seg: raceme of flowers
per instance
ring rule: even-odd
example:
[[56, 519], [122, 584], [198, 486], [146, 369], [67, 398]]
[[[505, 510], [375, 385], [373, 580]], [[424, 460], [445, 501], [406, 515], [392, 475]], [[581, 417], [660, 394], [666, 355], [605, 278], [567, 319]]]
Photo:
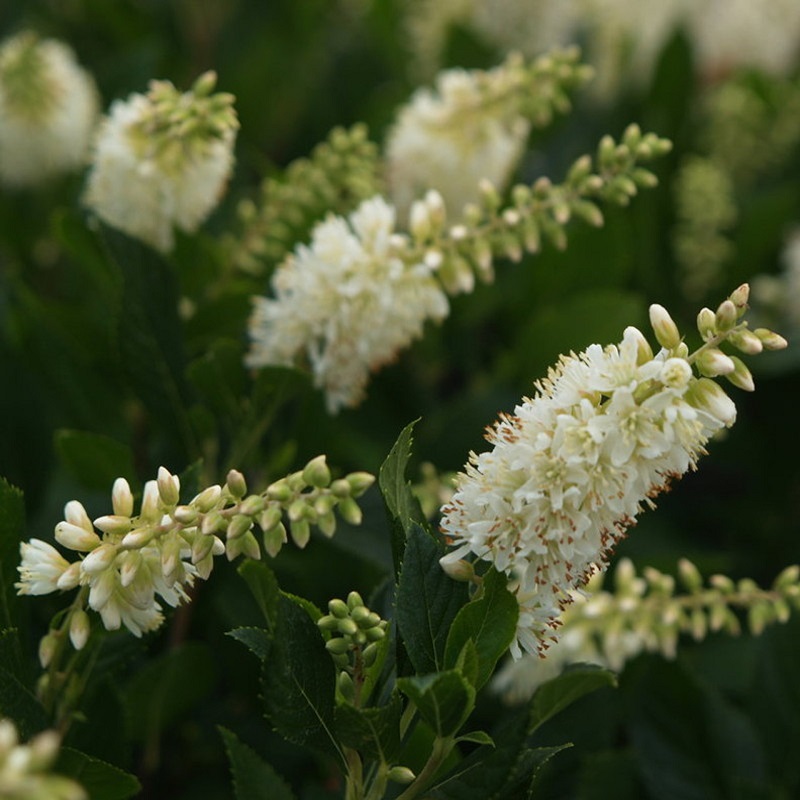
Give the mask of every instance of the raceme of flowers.
[[454, 549], [442, 558], [442, 566], [455, 575], [464, 574], [463, 558], [470, 556], [489, 562], [508, 576], [521, 608], [513, 656], [518, 659], [523, 651], [542, 654], [557, 636], [558, 619], [573, 595], [599, 569], [603, 568], [614, 546], [635, 522], [637, 514], [688, 470], [694, 468], [712, 434], [736, 421], [736, 406], [712, 378], [724, 374], [736, 387], [753, 390], [751, 373], [737, 356], [726, 355], [719, 347], [725, 341], [746, 354], [785, 347], [787, 341], [767, 329], [749, 330], [743, 318], [750, 289], [745, 283], [714, 311], [704, 308], [698, 316], [698, 329], [705, 343], [691, 356], [673, 320], [662, 306], [652, 305], [649, 316], [661, 349], [655, 355], [642, 332], [629, 326], [619, 346], [593, 345], [578, 355], [563, 356], [544, 380], [537, 382], [534, 398], [524, 398], [512, 415], [502, 415], [486, 435], [492, 450], [472, 455], [458, 479], [452, 501], [444, 507], [441, 529]]
[[182, 94], [168, 81], [151, 81], [147, 94], [132, 94], [126, 101], [116, 100], [101, 123], [94, 145], [92, 167], [88, 177], [84, 202], [107, 224], [143, 241], [162, 252], [169, 252], [174, 246], [174, 227], [190, 233], [195, 231], [217, 205], [225, 189], [233, 167], [233, 150], [238, 124], [232, 97], [229, 93], [213, 93], [217, 76], [210, 71], [199, 77], [190, 91]]
[[630, 559], [621, 559], [614, 570], [614, 590], [602, 589], [604, 573], [595, 574], [583, 591], [572, 592], [572, 602], [561, 615], [558, 640], [548, 650], [544, 658], [527, 655], [516, 661], [509, 661], [495, 676], [492, 687], [509, 702], [527, 701], [539, 685], [560, 673], [565, 666], [575, 663], [592, 663], [620, 671], [626, 662], [643, 652], [657, 653], [667, 658], [675, 658], [679, 636], [686, 633], [698, 642], [714, 631], [737, 635], [742, 627], [734, 608], [746, 611], [748, 629], [756, 636], [769, 624], [787, 621], [792, 610], [800, 608], [800, 567], [793, 565], [783, 570], [769, 589], [763, 589], [748, 578], [735, 581], [724, 575], [711, 575], [706, 586], [696, 565], [683, 558], [679, 563], [678, 575], [684, 591], [678, 593], [676, 579], [651, 567], [645, 568], [639, 577]]
[[65, 506], [65, 519], [55, 527], [55, 538], [63, 547], [82, 555], [71, 563], [50, 544], [37, 539], [21, 544], [20, 580], [16, 585], [19, 594], [37, 595], [80, 588], [80, 592], [61, 627], [47, 634], [40, 645], [40, 659], [45, 667], [68, 634], [74, 648], [80, 650], [88, 639], [91, 624], [84, 606], [98, 612], [106, 629], [128, 628], [137, 637], [160, 626], [164, 617], [159, 599], [174, 607], [188, 599], [187, 590], [197, 578], [207, 579], [212, 571], [214, 557], [225, 553], [230, 561], [240, 555], [258, 560], [261, 550], [253, 530], [256, 525], [262, 530], [264, 550], [274, 557], [288, 539], [284, 516], [288, 517], [288, 533], [296, 545], [305, 548], [314, 525], [328, 538], [334, 534], [337, 522], [335, 512], [352, 524], [360, 523], [361, 511], [355, 500], [373, 483], [372, 475], [357, 472], [333, 481], [324, 456], [318, 456], [301, 470], [276, 481], [260, 494], [248, 495], [244, 476], [232, 469], [224, 485], [209, 486], [186, 505], [180, 503], [180, 479], [161, 467], [157, 480], [146, 482], [138, 515], [134, 515], [134, 499], [126, 479], [118, 478], [112, 489], [113, 513], [91, 520], [81, 502], [71, 501]]
[[99, 110], [99, 96], [93, 79], [77, 62], [71, 49], [59, 41], [39, 38], [31, 32], [22, 32], [0, 44], [0, 182], [10, 186], [30, 186], [84, 166]]
[[0, 797], [10, 800], [87, 800], [88, 795], [80, 785], [71, 779], [51, 772], [51, 767], [57, 756], [60, 744], [60, 737], [55, 731], [49, 730], [39, 733], [26, 744], [20, 743], [16, 727], [10, 719], [0, 718]]
[[379, 195], [365, 201], [346, 218], [331, 216], [313, 228], [310, 245], [299, 245], [272, 275], [272, 297], [256, 297], [249, 325], [251, 348], [245, 362], [252, 367], [303, 363], [311, 368], [316, 386], [324, 390], [329, 412], [357, 405], [363, 398], [370, 373], [395, 359], [399, 351], [421, 335], [426, 320], [441, 321], [449, 312], [447, 294], [472, 291], [476, 275], [484, 281], [492, 281], [495, 258], [521, 259], [524, 252], [537, 253], [544, 238], [561, 250], [567, 245], [565, 227], [574, 215], [597, 227], [604, 221], [595, 199], [625, 206], [640, 188], [655, 186], [656, 177], [640, 164], [668, 152], [670, 143], [631, 125], [617, 144], [609, 135], [600, 140], [595, 164], [589, 155], [581, 157], [572, 166], [563, 185], [555, 185], [543, 177], [531, 186], [513, 186], [510, 201], [505, 207], [496, 188], [485, 180], [480, 187], [479, 202], [465, 206], [463, 223], [449, 224], [446, 205], [438, 192], [432, 190], [411, 205], [408, 234], [396, 230], [396, 210]]
[[387, 137], [386, 156], [389, 193], [401, 219], [406, 219], [413, 201], [419, 199], [431, 188], [441, 193], [447, 207], [458, 213], [466, 203], [477, 200], [479, 182], [485, 178], [501, 190], [505, 188], [522, 155], [532, 124], [542, 127], [549, 123], [555, 111], [566, 112], [570, 106], [566, 92], [585, 83], [591, 71], [579, 62], [577, 48], [547, 55], [528, 65], [519, 55], [513, 55], [492, 71], [453, 69], [438, 74], [435, 90], [420, 88], [400, 111]]
[[371, 371], [394, 359], [397, 352], [421, 335], [425, 320], [443, 320], [449, 309], [447, 298], [429, 265], [422, 260], [408, 264], [408, 239], [395, 235], [395, 210], [378, 196], [362, 203], [346, 220], [331, 216], [314, 229], [310, 246], [302, 246], [275, 272], [272, 283], [275, 299], [256, 298], [254, 313], [250, 321], [251, 349], [246, 362], [255, 367], [271, 364], [292, 364], [299, 353], [304, 354], [313, 370], [315, 385], [325, 390], [328, 409], [331, 413], [360, 402]]

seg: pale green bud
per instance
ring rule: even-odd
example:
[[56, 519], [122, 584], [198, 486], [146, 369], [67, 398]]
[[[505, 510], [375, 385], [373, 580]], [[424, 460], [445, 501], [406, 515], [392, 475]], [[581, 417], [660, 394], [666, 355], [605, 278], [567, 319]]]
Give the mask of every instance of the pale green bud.
[[337, 687], [341, 694], [348, 700], [352, 702], [355, 697], [355, 689], [353, 681], [349, 673], [343, 670], [339, 674], [337, 681]]
[[88, 552], [94, 549], [100, 545], [101, 541], [97, 534], [89, 531], [65, 521], [61, 521], [55, 528], [55, 537], [57, 541], [65, 547], [80, 552]]
[[338, 506], [338, 511], [341, 517], [347, 522], [352, 525], [359, 525], [362, 520], [362, 511], [356, 502], [350, 497], [345, 497], [340, 502]]
[[796, 565], [791, 565], [782, 570], [773, 583], [772, 590], [779, 591], [783, 591], [797, 584], [800, 579], [800, 566]]
[[275, 527], [281, 522], [283, 512], [281, 506], [277, 505], [268, 505], [259, 518], [259, 524], [263, 531], [269, 530]]
[[719, 306], [715, 315], [717, 327], [720, 332], [730, 331], [737, 322], [738, 316], [737, 308], [731, 300], [725, 300]]
[[345, 479], [350, 488], [351, 496], [356, 498], [362, 495], [375, 481], [375, 476], [366, 472], [355, 472], [347, 475]]
[[239, 471], [231, 468], [226, 477], [226, 485], [232, 497], [239, 499], [245, 496], [247, 489], [246, 481], [243, 474]]
[[540, 228], [536, 221], [532, 216], [527, 216], [523, 222], [521, 231], [524, 247], [527, 252], [533, 254], [538, 253], [541, 247], [541, 233]]
[[360, 594], [356, 591], [352, 591], [348, 594], [347, 601], [347, 605], [351, 612], [358, 607], [364, 607], [364, 602]]
[[58, 645], [59, 639], [59, 634], [55, 631], [51, 631], [40, 640], [38, 651], [39, 661], [43, 669], [46, 669], [51, 661]]
[[123, 517], [129, 517], [133, 514], [134, 499], [129, 485], [126, 479], [120, 477], [115, 480], [112, 489], [112, 505], [115, 515]]
[[730, 357], [735, 367], [733, 372], [726, 374], [725, 377], [736, 387], [746, 391], [754, 391], [755, 387], [751, 372], [741, 359], [735, 356]]
[[420, 242], [428, 240], [432, 234], [432, 227], [428, 208], [423, 201], [417, 200], [412, 203], [409, 214], [409, 230], [415, 241]]
[[789, 345], [786, 339], [773, 331], [763, 328], [758, 328], [752, 332], [759, 338], [763, 345], [768, 350], [777, 350], [784, 349]]
[[102, 572], [111, 566], [118, 553], [118, 546], [106, 543], [101, 545], [93, 550], [85, 557], [81, 563], [81, 571], [88, 574], [96, 574]]
[[337, 655], [346, 654], [351, 648], [350, 642], [346, 639], [341, 637], [336, 637], [328, 640], [325, 645], [326, 649], [329, 652]]
[[691, 404], [698, 408], [706, 411], [729, 427], [736, 421], [736, 406], [719, 385], [709, 378], [700, 378], [691, 385], [684, 397]]
[[340, 619], [348, 618], [350, 610], [345, 602], [336, 598], [329, 601], [328, 608], [332, 615]]
[[304, 468], [302, 473], [304, 481], [309, 485], [318, 488], [325, 488], [331, 483], [331, 474], [326, 462], [326, 455], [320, 455], [308, 462]]
[[485, 208], [492, 213], [496, 212], [499, 208], [501, 203], [501, 199], [498, 191], [492, 182], [485, 177], [479, 181], [478, 189]]
[[722, 574], [714, 574], [709, 579], [709, 584], [713, 587], [721, 592], [726, 596], [735, 592], [736, 588], [735, 584], [731, 578]]
[[259, 544], [252, 531], [249, 531], [235, 541], [241, 542], [242, 551], [245, 556], [253, 560], [260, 560], [261, 554]]
[[148, 525], [134, 530], [124, 536], [120, 544], [125, 548], [130, 549], [139, 549], [145, 546], [157, 535], [158, 531], [157, 527]]
[[172, 513], [173, 519], [180, 524], [188, 526], [192, 525], [197, 521], [199, 514], [198, 510], [191, 506], [183, 505], [175, 508]]
[[729, 299], [734, 305], [737, 311], [737, 319], [741, 317], [747, 309], [748, 305], [750, 289], [749, 284], [746, 283], [741, 285], [730, 295]]
[[328, 538], [330, 538], [335, 534], [337, 523], [335, 515], [331, 512], [325, 514], [319, 515], [316, 521], [316, 524], [321, 533]]
[[367, 640], [371, 642], [376, 642], [381, 640], [385, 637], [386, 633], [386, 629], [380, 626], [376, 626], [367, 629], [364, 631], [364, 635]]
[[339, 620], [338, 628], [341, 634], [348, 636], [352, 636], [358, 633], [358, 625], [349, 617]]
[[293, 501], [287, 510], [287, 514], [291, 522], [295, 522], [300, 520], [307, 519], [309, 510], [306, 499], [307, 498], [301, 497]]
[[352, 489], [349, 482], [344, 479], [337, 479], [332, 482], [330, 486], [330, 490], [333, 495], [338, 498], [345, 498], [350, 496], [352, 492]]
[[130, 517], [114, 515], [105, 515], [94, 520], [94, 526], [103, 532], [109, 534], [116, 534], [123, 535], [131, 530], [132, 524]]
[[206, 535], [214, 534], [214, 533], [227, 529], [227, 521], [219, 511], [214, 510], [207, 514], [204, 518], [201, 525], [201, 532]]
[[681, 558], [678, 563], [678, 569], [679, 575], [684, 585], [688, 591], [693, 593], [702, 589], [703, 581], [701, 574], [695, 565], [686, 558]]
[[368, 621], [372, 613], [365, 605], [356, 605], [351, 611], [351, 618], [362, 628], [366, 628], [374, 626], [377, 622], [369, 624]]
[[264, 546], [267, 553], [274, 558], [280, 551], [282, 547], [287, 541], [287, 533], [285, 527], [281, 521], [278, 524], [268, 529], [264, 530], [263, 537]]
[[695, 641], [700, 641], [706, 636], [708, 629], [707, 619], [702, 610], [697, 608], [692, 610], [690, 625], [691, 633]]
[[206, 535], [198, 534], [194, 539], [192, 543], [192, 550], [191, 559], [193, 564], [196, 564], [204, 559], [212, 553], [215, 537]]
[[333, 615], [325, 615], [317, 620], [317, 625], [321, 630], [330, 631], [338, 631], [339, 619]]
[[245, 534], [252, 526], [252, 521], [250, 517], [241, 514], [233, 516], [227, 527], [226, 536], [227, 539], [234, 539]]
[[211, 511], [217, 507], [221, 498], [222, 490], [219, 485], [212, 485], [200, 493], [191, 501], [190, 505], [196, 509], [201, 513], [205, 514]]
[[408, 767], [398, 765], [391, 768], [388, 772], [387, 776], [390, 781], [404, 785], [412, 783], [416, 778], [415, 773]]
[[701, 374], [707, 377], [713, 377], [733, 373], [735, 369], [735, 362], [727, 355], [717, 348], [710, 348], [701, 352], [696, 359], [696, 364]]
[[700, 334], [704, 341], [709, 341], [718, 333], [715, 313], [709, 308], [705, 307], [698, 313], [697, 320], [697, 327]]
[[248, 517], [252, 517], [261, 512], [264, 508], [267, 501], [261, 495], [251, 495], [242, 501], [239, 506], [239, 513]]
[[266, 491], [267, 498], [283, 503], [288, 501], [292, 497], [294, 493], [290, 487], [286, 478], [282, 478], [269, 486]]
[[70, 621], [69, 634], [70, 640], [75, 650], [82, 650], [88, 640], [91, 630], [90, 621], [87, 613], [82, 609], [78, 609], [72, 613]]
[[658, 304], [651, 304], [649, 311], [650, 322], [659, 343], [663, 347], [668, 350], [672, 350], [677, 347], [681, 340], [681, 337], [677, 326], [668, 312], [664, 307]]
[[164, 505], [169, 507], [177, 504], [179, 500], [180, 482], [178, 476], [172, 475], [165, 467], [161, 466], [158, 471], [157, 484], [159, 494]]
[[377, 643], [370, 643], [362, 652], [362, 658], [366, 667], [370, 667], [374, 664], [378, 654], [378, 647]]
[[727, 340], [735, 347], [742, 352], [749, 355], [756, 355], [763, 351], [763, 344], [760, 338], [752, 332], [743, 328], [739, 330], [734, 330], [728, 335]]
[[310, 539], [310, 526], [307, 520], [303, 519], [290, 521], [290, 532], [293, 542], [301, 549], [305, 548]]

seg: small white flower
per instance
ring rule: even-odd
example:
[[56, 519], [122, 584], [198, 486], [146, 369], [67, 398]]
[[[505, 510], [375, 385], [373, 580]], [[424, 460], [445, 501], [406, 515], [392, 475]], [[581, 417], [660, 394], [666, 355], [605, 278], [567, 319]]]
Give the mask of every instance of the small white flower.
[[167, 81], [152, 81], [147, 94], [133, 94], [125, 101], [115, 101], [101, 124], [94, 146], [92, 166], [87, 185], [84, 201], [104, 222], [166, 253], [174, 246], [174, 226], [186, 232], [194, 232], [217, 205], [233, 168], [233, 147], [238, 124], [232, 105], [233, 97], [225, 93], [210, 94], [215, 79], [212, 72], [199, 78], [191, 92], [181, 94]]
[[72, 50], [63, 43], [50, 39], [41, 40], [29, 32], [22, 32], [0, 45], [0, 181], [11, 186], [27, 186], [37, 184], [63, 173], [81, 168], [85, 163], [91, 136], [99, 110], [98, 93], [92, 77], [78, 65]]
[[248, 326], [252, 343], [246, 362], [251, 367], [288, 364], [304, 359], [310, 364], [316, 386], [324, 390], [330, 413], [359, 404], [371, 372], [394, 360], [400, 350], [421, 335], [425, 320], [441, 321], [449, 311], [448, 299], [427, 264], [404, 262], [407, 240], [394, 234], [395, 210], [378, 196], [362, 203], [347, 219], [332, 216], [315, 227], [310, 246], [300, 246], [277, 270], [272, 281], [274, 298], [258, 297]]
[[57, 590], [59, 580], [68, 569], [70, 565], [53, 546], [39, 539], [31, 539], [30, 541], [21, 543], [20, 550], [22, 561], [17, 568], [20, 575], [20, 581], [15, 584], [19, 594], [38, 595], [50, 593]]

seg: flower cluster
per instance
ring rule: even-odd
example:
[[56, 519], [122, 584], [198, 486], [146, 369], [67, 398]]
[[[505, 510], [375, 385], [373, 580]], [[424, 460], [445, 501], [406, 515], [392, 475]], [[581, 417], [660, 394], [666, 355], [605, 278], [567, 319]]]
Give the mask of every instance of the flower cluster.
[[744, 284], [714, 311], [706, 308], [698, 314], [698, 329], [705, 343], [691, 356], [672, 318], [662, 306], [651, 305], [650, 318], [661, 349], [656, 355], [641, 331], [628, 327], [619, 346], [593, 345], [579, 355], [565, 356], [537, 386], [536, 395], [517, 406], [513, 415], [502, 415], [486, 435], [493, 449], [470, 457], [452, 501], [443, 508], [442, 531], [455, 549], [442, 559], [442, 566], [458, 574], [464, 571], [460, 561], [468, 554], [489, 562], [509, 577], [521, 608], [514, 654], [545, 652], [563, 609], [571, 602], [573, 590], [585, 585], [594, 572], [603, 568], [613, 547], [635, 522], [637, 514], [697, 462], [712, 434], [735, 421], [736, 407], [712, 377], [724, 375], [739, 388], [753, 390], [752, 377], [739, 357], [726, 355], [719, 347], [725, 341], [748, 355], [787, 344], [781, 337], [767, 330], [750, 331], [743, 317], [750, 289]]
[[15, 725], [8, 719], [0, 719], [0, 796], [6, 800], [85, 800], [89, 796], [80, 785], [71, 779], [51, 772], [51, 767], [57, 756], [61, 739], [55, 731], [49, 730], [38, 734], [26, 744], [21, 744]]
[[577, 159], [561, 186], [542, 177], [531, 186], [513, 186], [510, 203], [504, 205], [496, 188], [485, 180], [479, 188], [479, 202], [465, 206], [464, 222], [449, 224], [444, 199], [433, 189], [411, 204], [408, 234], [397, 231], [395, 209], [378, 195], [364, 202], [346, 218], [330, 216], [313, 229], [310, 246], [300, 245], [272, 275], [273, 298], [257, 297], [248, 328], [252, 344], [245, 362], [252, 367], [306, 363], [312, 370], [316, 387], [324, 389], [329, 412], [360, 403], [371, 372], [394, 360], [398, 352], [421, 335], [426, 320], [441, 321], [449, 312], [447, 294], [472, 291], [476, 275], [485, 282], [493, 279], [495, 258], [521, 259], [524, 252], [537, 253], [545, 239], [562, 250], [566, 245], [565, 227], [574, 215], [597, 227], [604, 218], [595, 200], [625, 206], [640, 188], [655, 186], [656, 176], [640, 165], [669, 151], [670, 143], [631, 125], [617, 144], [609, 135], [600, 141], [595, 162], [589, 155]]
[[370, 372], [393, 360], [398, 352], [421, 334], [426, 319], [441, 321], [449, 311], [447, 297], [425, 261], [410, 262], [408, 238], [395, 235], [395, 210], [378, 196], [362, 203], [348, 218], [330, 217], [314, 229], [310, 246], [302, 246], [276, 270], [272, 280], [274, 299], [258, 297], [249, 327], [253, 345], [247, 359], [248, 366], [257, 367], [273, 364], [293, 364], [299, 356], [306, 358], [313, 371], [315, 385], [325, 390], [328, 409], [332, 414], [344, 406], [354, 406], [361, 400]]
[[71, 49], [59, 41], [39, 38], [31, 32], [22, 32], [0, 45], [0, 181], [11, 186], [29, 186], [83, 166], [99, 109], [99, 97], [93, 78], [78, 65]]
[[169, 81], [151, 81], [147, 94], [132, 94], [127, 101], [115, 101], [100, 126], [94, 145], [92, 169], [89, 173], [84, 201], [104, 222], [167, 253], [174, 247], [174, 225], [186, 232], [194, 232], [217, 205], [233, 168], [233, 147], [238, 126], [232, 94], [213, 92], [217, 76], [210, 71], [199, 77], [190, 91], [182, 94]]
[[401, 218], [405, 218], [413, 201], [423, 196], [428, 189], [437, 189], [449, 208], [461, 210], [465, 203], [478, 199], [478, 183], [484, 178], [504, 189], [522, 154], [532, 124], [546, 126], [555, 111], [569, 110], [566, 91], [582, 84], [591, 72], [578, 61], [578, 51], [574, 50], [553, 53], [528, 65], [519, 55], [512, 55], [501, 65], [489, 71], [455, 69], [444, 71], [438, 76], [435, 90], [420, 88], [401, 110], [387, 138], [386, 151], [389, 192]]
[[288, 534], [299, 548], [308, 544], [312, 524], [327, 536], [332, 536], [337, 525], [334, 511], [353, 525], [361, 521], [361, 512], [355, 500], [373, 483], [372, 475], [356, 472], [334, 481], [322, 455], [300, 470], [277, 481], [260, 494], [248, 495], [244, 476], [232, 469], [224, 486], [211, 485], [186, 504], [180, 504], [180, 479], [161, 467], [157, 480], [146, 482], [138, 515], [134, 515], [134, 499], [126, 479], [117, 479], [112, 490], [113, 513], [91, 520], [82, 504], [72, 500], [65, 506], [65, 519], [54, 528], [57, 543], [84, 556], [70, 564], [51, 544], [35, 539], [21, 545], [20, 581], [16, 585], [20, 594], [43, 594], [83, 587], [61, 630], [52, 630], [41, 643], [40, 658], [47, 664], [67, 631], [75, 649], [83, 648], [91, 627], [83, 602], [99, 614], [107, 630], [124, 626], [137, 636], [158, 627], [164, 619], [158, 597], [172, 607], [188, 599], [187, 591], [196, 578], [207, 579], [213, 568], [213, 558], [225, 553], [230, 561], [240, 555], [259, 559], [261, 549], [252, 529], [257, 526], [262, 530], [264, 549], [274, 557], [288, 539], [284, 516], [288, 517]]
[[786, 622], [792, 610], [800, 609], [800, 567], [793, 565], [783, 570], [768, 589], [763, 589], [748, 578], [735, 581], [724, 575], [711, 575], [706, 586], [697, 567], [685, 558], [678, 563], [678, 575], [683, 591], [679, 593], [676, 579], [649, 566], [638, 576], [630, 559], [621, 559], [614, 569], [614, 590], [603, 589], [603, 573], [595, 574], [583, 591], [572, 593], [573, 603], [563, 611], [558, 639], [543, 658], [528, 656], [507, 663], [494, 678], [494, 688], [510, 702], [525, 701], [540, 684], [559, 674], [564, 667], [573, 663], [592, 663], [620, 671], [626, 662], [643, 652], [657, 653], [667, 658], [674, 658], [680, 634], [689, 635], [698, 642], [714, 631], [738, 635], [742, 627], [735, 609], [746, 611], [749, 631], [756, 636], [769, 624]]

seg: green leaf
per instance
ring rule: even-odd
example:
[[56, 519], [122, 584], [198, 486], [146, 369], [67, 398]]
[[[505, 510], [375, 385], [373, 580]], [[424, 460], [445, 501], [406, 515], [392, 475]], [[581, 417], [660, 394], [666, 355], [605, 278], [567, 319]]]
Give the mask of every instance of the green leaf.
[[412, 433], [417, 420], [405, 427], [398, 437], [389, 454], [380, 468], [378, 482], [387, 510], [390, 522], [392, 551], [396, 578], [399, 573], [404, 556], [407, 535], [415, 523], [423, 527], [427, 524], [418, 502], [411, 491], [410, 484], [406, 479], [405, 472], [410, 457], [413, 438]]
[[236, 735], [222, 726], [217, 727], [223, 740], [231, 769], [236, 800], [294, 800], [294, 794], [280, 775], [250, 747], [240, 741]]
[[498, 660], [508, 649], [515, 636], [519, 607], [515, 598], [507, 588], [507, 578], [492, 568], [483, 578], [482, 593], [462, 608], [458, 613], [449, 630], [445, 650], [444, 663], [447, 668], [455, 667], [463, 649], [468, 641], [474, 641], [477, 658], [477, 674], [474, 685], [479, 690], [488, 680]]
[[466, 583], [455, 581], [445, 574], [438, 561], [445, 552], [433, 538], [417, 525], [411, 524], [397, 590], [396, 609], [396, 619], [401, 637], [415, 670], [421, 674], [437, 671], [445, 665], [444, 652], [449, 630], [460, 609], [468, 601], [468, 587]]
[[215, 660], [206, 645], [190, 642], [179, 646], [145, 664], [126, 685], [121, 694], [124, 705], [126, 727], [129, 738], [141, 741], [158, 734], [209, 694], [215, 680]]
[[473, 731], [459, 736], [454, 740], [457, 742], [469, 742], [484, 745], [488, 745], [494, 747], [494, 741], [490, 735], [484, 731]]
[[58, 773], [63, 774], [76, 780], [87, 790], [90, 800], [125, 800], [139, 793], [142, 787], [136, 777], [108, 763], [68, 747], [62, 747], [59, 753], [55, 768]]
[[578, 665], [568, 669], [561, 675], [541, 685], [537, 690], [530, 702], [529, 732], [533, 732], [551, 718], [586, 694], [607, 686], [616, 686], [616, 676], [612, 672], [593, 665]]
[[280, 594], [279, 586], [275, 574], [264, 562], [247, 559], [238, 568], [237, 572], [243, 578], [253, 595], [270, 629], [274, 630], [276, 624]]
[[0, 477], [0, 629], [11, 628], [16, 624], [17, 608], [19, 603], [14, 584], [20, 578], [17, 569], [20, 562], [20, 543], [25, 537], [25, 515], [23, 493]]
[[136, 483], [136, 472], [131, 448], [123, 443], [104, 435], [90, 432], [65, 429], [60, 429], [55, 434], [54, 445], [64, 468], [87, 489], [110, 492], [115, 478], [122, 477], [132, 483]]
[[30, 691], [15, 675], [5, 669], [0, 668], [0, 716], [11, 718], [15, 723], [23, 740], [47, 727], [47, 715], [38, 700]]
[[305, 607], [292, 597], [282, 593], [279, 600], [277, 621], [270, 656], [262, 671], [263, 698], [267, 715], [277, 731], [288, 740], [342, 758], [334, 733], [335, 670], [321, 634]]
[[478, 671], [479, 667], [478, 662], [478, 657], [476, 645], [474, 639], [467, 639], [458, 656], [453, 666], [461, 672], [473, 686], [477, 687]]
[[0, 668], [21, 679], [22, 677], [23, 664], [22, 651], [19, 636], [19, 631], [15, 628], [8, 628], [0, 631]]
[[268, 631], [264, 629], [255, 627], [239, 627], [228, 632], [227, 635], [245, 645], [259, 660], [263, 661], [268, 658], [271, 644], [271, 637]]
[[414, 676], [398, 679], [397, 686], [416, 705], [422, 719], [441, 737], [453, 736], [464, 723], [474, 708], [475, 698], [475, 689], [463, 675], [456, 670], [450, 670], [423, 676]]
[[356, 749], [365, 757], [392, 763], [400, 751], [400, 720], [402, 712], [402, 703], [399, 695], [395, 693], [387, 705], [378, 707], [357, 708], [348, 703], [338, 705], [335, 713], [336, 731], [340, 741], [343, 745]]

